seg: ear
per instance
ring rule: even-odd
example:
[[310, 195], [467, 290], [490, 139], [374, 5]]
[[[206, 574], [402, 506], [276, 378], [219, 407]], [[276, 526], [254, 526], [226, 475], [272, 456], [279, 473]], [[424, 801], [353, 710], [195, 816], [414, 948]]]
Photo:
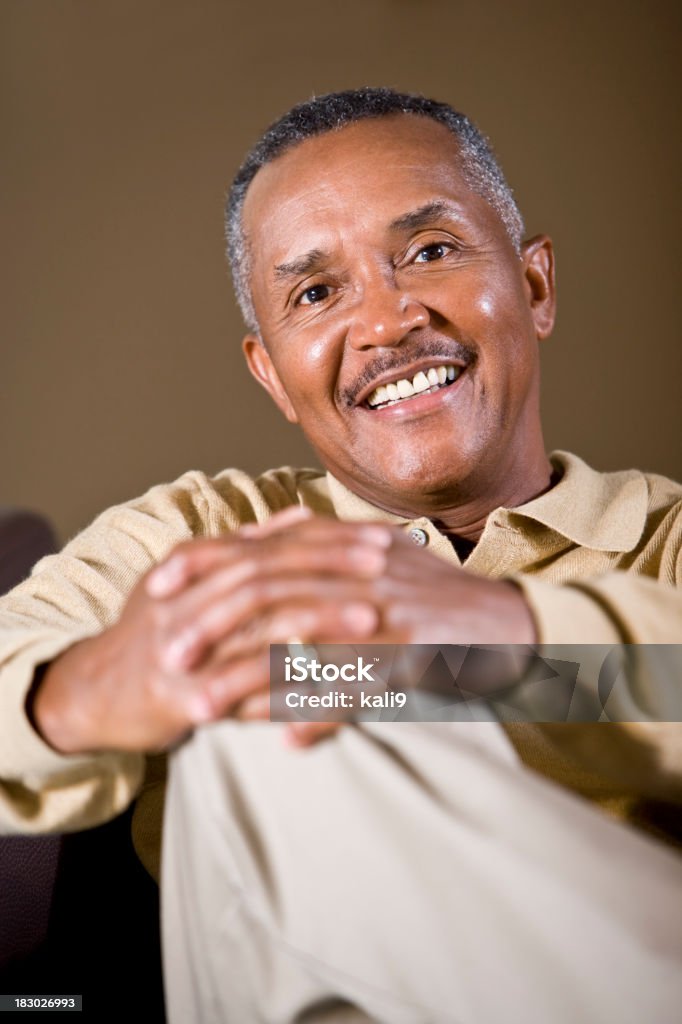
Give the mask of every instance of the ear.
[[538, 340], [544, 340], [550, 335], [554, 325], [556, 305], [554, 252], [551, 239], [545, 235], [538, 235], [522, 244], [521, 253], [526, 290]]
[[242, 347], [249, 370], [260, 385], [264, 387], [289, 422], [298, 424], [298, 418], [296, 414], [269, 355], [262, 341], [258, 335], [250, 333], [245, 336], [242, 343]]

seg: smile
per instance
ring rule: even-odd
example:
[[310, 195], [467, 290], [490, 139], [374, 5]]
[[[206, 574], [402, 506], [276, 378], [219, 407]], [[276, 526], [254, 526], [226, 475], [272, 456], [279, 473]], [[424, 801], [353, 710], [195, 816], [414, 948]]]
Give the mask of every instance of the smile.
[[461, 374], [463, 368], [450, 364], [444, 364], [415, 374], [413, 378], [402, 378], [394, 382], [379, 386], [369, 394], [365, 404], [372, 409], [378, 409], [404, 402], [426, 393], [433, 393], [452, 384]]

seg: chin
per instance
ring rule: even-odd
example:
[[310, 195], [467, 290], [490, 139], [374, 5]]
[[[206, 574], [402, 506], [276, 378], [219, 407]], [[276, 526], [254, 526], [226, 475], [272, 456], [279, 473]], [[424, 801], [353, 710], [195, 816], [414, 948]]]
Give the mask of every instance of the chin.
[[453, 457], [451, 450], [448, 455], [438, 458], [394, 458], [389, 466], [383, 465], [377, 461], [363, 489], [370, 501], [379, 501], [387, 506], [391, 503], [395, 508], [408, 509], [424, 514], [444, 503], [450, 505], [458, 502], [458, 496], [465, 500], [470, 490], [468, 484], [475, 472], [477, 461]]
[[[396, 490], [427, 494], [437, 492], [465, 481], [475, 470], [480, 460], [480, 454], [458, 447], [449, 438], [447, 442], [423, 447], [421, 451], [416, 451], [412, 448], [405, 450], [394, 448], [391, 454], [390, 464], [386, 468], [385, 479], [393, 484]], [[385, 463], [385, 456], [381, 461]]]

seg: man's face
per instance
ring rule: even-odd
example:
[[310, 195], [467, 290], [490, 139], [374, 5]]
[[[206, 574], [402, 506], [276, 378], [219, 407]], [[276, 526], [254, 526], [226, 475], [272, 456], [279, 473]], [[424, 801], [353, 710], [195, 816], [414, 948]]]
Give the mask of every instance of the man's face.
[[552, 330], [551, 245], [541, 239], [518, 256], [500, 219], [488, 203], [470, 190], [460, 173], [457, 142], [445, 126], [410, 114], [363, 121], [302, 143], [260, 170], [249, 189], [244, 208], [244, 225], [251, 256], [251, 293], [263, 340], [248, 335], [243, 346], [251, 369], [291, 421], [299, 423], [325, 466], [350, 489], [384, 508], [407, 513], [443, 507], [454, 497], [467, 500], [522, 475], [542, 442], [539, 421], [537, 339]]

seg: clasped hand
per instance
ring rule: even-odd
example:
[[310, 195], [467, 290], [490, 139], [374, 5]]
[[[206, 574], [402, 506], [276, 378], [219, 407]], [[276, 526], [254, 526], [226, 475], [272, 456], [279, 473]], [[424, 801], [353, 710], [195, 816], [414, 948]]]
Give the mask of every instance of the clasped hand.
[[[197, 725], [225, 717], [267, 718], [269, 714], [269, 645], [296, 637], [312, 643], [532, 643], [533, 621], [520, 591], [513, 584], [481, 578], [449, 564], [418, 547], [401, 530], [380, 524], [342, 522], [314, 516], [304, 509], [290, 509], [276, 515], [263, 526], [251, 525], [226, 538], [192, 541], [181, 545], [140, 581], [131, 594], [117, 623], [100, 635], [74, 646], [51, 666], [36, 698], [34, 714], [38, 727], [51, 745], [67, 753], [98, 749], [154, 750], [168, 747]], [[335, 726], [312, 722], [288, 725], [288, 739], [305, 746]]]

